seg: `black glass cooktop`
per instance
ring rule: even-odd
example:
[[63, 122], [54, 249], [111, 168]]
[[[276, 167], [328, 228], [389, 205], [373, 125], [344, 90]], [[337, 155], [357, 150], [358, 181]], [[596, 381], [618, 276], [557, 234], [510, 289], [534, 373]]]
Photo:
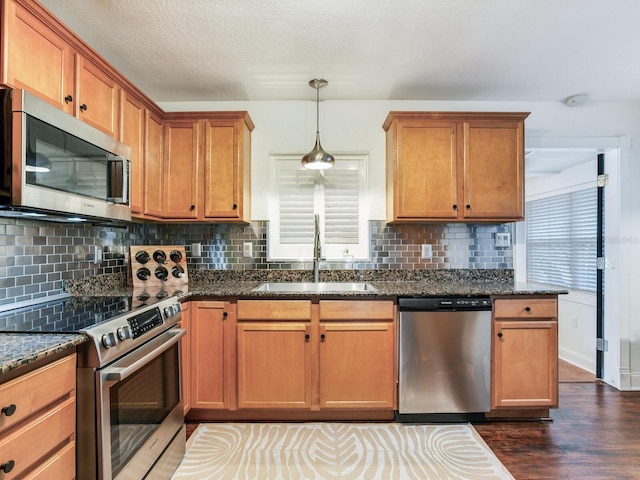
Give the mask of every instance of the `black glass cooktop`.
[[132, 298], [119, 296], [109, 297], [74, 297], [68, 298], [7, 311], [0, 313], [0, 332], [30, 332], [67, 333], [76, 332], [123, 314], [130, 312], [132, 308]]
[[5, 333], [17, 332], [34, 333], [70, 333], [77, 332], [146, 306], [155, 303], [167, 297], [160, 297], [141, 295], [131, 296], [99, 296], [79, 297], [75, 296], [67, 298], [6, 311], [0, 313], [0, 332]]

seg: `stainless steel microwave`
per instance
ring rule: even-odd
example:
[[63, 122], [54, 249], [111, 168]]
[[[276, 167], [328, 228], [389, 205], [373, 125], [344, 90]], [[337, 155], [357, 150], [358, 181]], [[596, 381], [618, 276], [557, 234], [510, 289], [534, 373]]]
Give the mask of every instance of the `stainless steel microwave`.
[[131, 148], [76, 118], [23, 90], [15, 89], [0, 90], [2, 121], [0, 127], [1, 155], [0, 216], [39, 218], [65, 222], [86, 221], [127, 221], [131, 219], [129, 169]]

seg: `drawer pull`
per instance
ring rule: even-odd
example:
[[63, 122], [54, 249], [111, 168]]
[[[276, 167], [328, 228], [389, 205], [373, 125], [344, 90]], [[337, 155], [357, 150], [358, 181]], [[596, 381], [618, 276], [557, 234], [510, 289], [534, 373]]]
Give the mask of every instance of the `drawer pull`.
[[16, 410], [16, 406], [15, 404], [11, 404], [7, 406], [2, 408], [1, 413], [8, 417], [12, 416], [15, 412]]
[[530, 312], [531, 311], [531, 307], [527, 306], [526, 308], [525, 306], [525, 311], [528, 312]]
[[9, 460], [9, 461], [0, 465], [0, 470], [4, 472], [5, 473], [9, 473], [13, 470], [15, 463], [13, 460]]

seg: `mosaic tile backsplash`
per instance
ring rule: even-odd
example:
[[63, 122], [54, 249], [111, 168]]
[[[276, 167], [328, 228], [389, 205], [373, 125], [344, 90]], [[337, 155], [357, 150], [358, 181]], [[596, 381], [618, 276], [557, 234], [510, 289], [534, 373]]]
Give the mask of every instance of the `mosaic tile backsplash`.
[[[249, 224], [130, 224], [126, 229], [102, 226], [61, 224], [9, 219], [0, 219], [0, 305], [39, 298], [62, 293], [63, 281], [105, 274], [119, 274], [126, 278], [130, 245], [185, 245], [189, 271], [200, 269], [235, 270], [277, 269], [284, 270], [312, 269], [312, 261], [283, 263], [267, 261], [267, 239], [268, 221], [256, 221]], [[497, 232], [512, 233], [512, 224], [388, 224], [373, 220], [370, 224], [370, 259], [363, 261], [341, 262], [322, 262], [321, 270], [369, 269], [513, 269], [513, 247], [496, 247], [494, 237]], [[421, 259], [421, 244], [432, 244], [432, 260]], [[243, 242], [253, 243], [253, 258], [242, 257]], [[94, 245], [103, 248], [103, 261], [94, 264]], [[192, 255], [192, 245], [196, 243], [201, 243], [202, 254], [199, 258]]]

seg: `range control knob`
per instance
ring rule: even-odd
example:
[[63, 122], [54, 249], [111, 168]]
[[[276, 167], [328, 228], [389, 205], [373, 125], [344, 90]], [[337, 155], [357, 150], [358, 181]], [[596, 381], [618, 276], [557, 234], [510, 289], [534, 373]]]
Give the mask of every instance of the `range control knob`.
[[124, 340], [131, 338], [131, 330], [128, 324], [118, 328], [117, 333], [118, 338], [123, 341]]
[[178, 303], [169, 306], [164, 309], [165, 316], [170, 317], [175, 315], [182, 311], [181, 305]]
[[118, 342], [118, 339], [115, 332], [108, 332], [102, 336], [102, 343], [105, 348], [111, 348], [116, 346]]

